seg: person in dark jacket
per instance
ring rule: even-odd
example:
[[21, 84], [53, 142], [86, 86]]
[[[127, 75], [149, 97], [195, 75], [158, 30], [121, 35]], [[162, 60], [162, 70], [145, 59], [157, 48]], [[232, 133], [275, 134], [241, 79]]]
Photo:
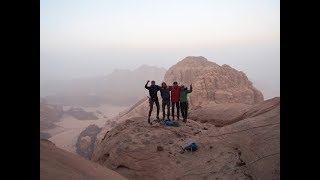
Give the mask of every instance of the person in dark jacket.
[[180, 106], [179, 108], [180, 92], [180, 87], [179, 87], [177, 82], [174, 82], [172, 88], [171, 86], [169, 87], [171, 92], [171, 96], [172, 110], [172, 118], [174, 121], [174, 108], [176, 105], [177, 109], [177, 118], [179, 122]]
[[159, 115], [159, 109], [160, 111], [158, 96], [157, 97], [157, 93], [161, 88], [161, 87], [157, 85], [155, 85], [155, 81], [151, 81], [151, 86], [148, 87], [148, 83], [150, 82], [149, 79], [145, 85], [145, 88], [149, 90], [149, 96], [150, 94], [149, 100], [150, 108], [148, 118], [148, 123], [151, 124], [153, 124], [150, 121], [150, 117], [153, 109], [153, 105], [155, 102], [157, 109], [157, 118], [158, 122], [160, 120]]
[[185, 85], [181, 85], [180, 97], [180, 101], [181, 113], [183, 118], [183, 122], [186, 122], [187, 121], [188, 107], [188, 99], [187, 95], [192, 92], [192, 83], [190, 86], [190, 90], [189, 90], [185, 87], [183, 86]]
[[169, 88], [164, 81], [162, 84], [162, 86], [160, 90], [162, 99], [162, 106], [163, 118], [164, 121], [165, 117], [165, 106], [167, 106], [167, 119], [169, 119], [170, 115], [170, 92]]

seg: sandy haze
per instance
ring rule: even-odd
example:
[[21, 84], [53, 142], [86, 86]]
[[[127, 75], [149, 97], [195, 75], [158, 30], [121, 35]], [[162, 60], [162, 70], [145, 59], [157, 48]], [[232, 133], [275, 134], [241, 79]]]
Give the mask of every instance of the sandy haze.
[[[86, 111], [90, 112], [94, 112], [97, 110], [101, 111], [102, 115], [100, 115], [98, 120], [78, 120], [71, 116], [67, 115], [63, 115], [63, 116], [59, 122], [58, 122], [54, 124], [58, 126], [57, 127], [46, 131], [43, 131], [49, 133], [52, 137], [48, 139], [57, 145], [56, 146], [63, 149], [73, 153], [76, 153], [76, 149], [75, 145], [78, 137], [81, 132], [90, 125], [94, 124], [100, 127], [104, 127], [106, 122], [111, 118], [114, 116], [118, 115], [119, 113], [127, 108], [126, 106], [114, 106], [106, 104], [105, 104], [98, 107], [80, 107], [82, 108]], [[64, 107], [65, 110], [69, 107]], [[103, 118], [105, 116], [108, 118]]]

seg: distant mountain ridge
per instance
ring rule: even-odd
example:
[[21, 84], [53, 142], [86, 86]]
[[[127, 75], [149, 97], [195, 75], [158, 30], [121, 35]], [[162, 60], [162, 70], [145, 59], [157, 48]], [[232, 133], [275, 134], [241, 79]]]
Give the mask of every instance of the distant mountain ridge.
[[42, 96], [46, 98], [49, 103], [54, 104], [69, 105], [78, 106], [76, 105], [85, 106], [97, 106], [106, 103], [118, 105], [131, 105], [141, 98], [148, 95], [146, 92], [141, 90], [148, 79], [153, 80], [160, 84], [163, 79], [166, 69], [153, 66], [143, 65], [134, 70], [116, 69], [110, 74], [106, 76], [82, 78], [66, 81], [58, 81], [51, 83], [42, 83], [41, 88]]

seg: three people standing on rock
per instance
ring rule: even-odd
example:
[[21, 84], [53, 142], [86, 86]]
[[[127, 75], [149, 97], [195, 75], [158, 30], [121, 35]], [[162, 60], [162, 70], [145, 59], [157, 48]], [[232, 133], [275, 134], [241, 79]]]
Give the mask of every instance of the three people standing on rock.
[[[153, 103], [156, 103], [157, 109], [157, 119], [159, 122], [159, 103], [157, 95], [157, 93], [160, 89], [162, 99], [162, 103], [163, 121], [165, 117], [165, 106], [167, 106], [167, 119], [169, 119], [170, 115], [170, 98], [171, 96], [172, 114], [172, 120], [174, 120], [174, 111], [176, 105], [177, 113], [177, 117], [178, 121], [180, 120], [179, 116], [180, 112], [180, 107], [181, 109], [181, 113], [183, 118], [183, 122], [186, 122], [188, 109], [188, 103], [187, 94], [192, 92], [192, 83], [190, 86], [190, 90], [183, 86], [178, 86], [178, 82], [174, 82], [173, 85], [168, 87], [164, 81], [161, 86], [155, 85], [155, 81], [151, 81], [151, 86], [148, 87], [149, 79], [144, 87], [149, 90], [149, 96], [150, 94], [149, 100], [150, 108], [148, 118], [148, 123], [151, 124], [150, 119], [151, 114], [153, 109]], [[171, 91], [171, 95], [170, 97], [170, 93]]]

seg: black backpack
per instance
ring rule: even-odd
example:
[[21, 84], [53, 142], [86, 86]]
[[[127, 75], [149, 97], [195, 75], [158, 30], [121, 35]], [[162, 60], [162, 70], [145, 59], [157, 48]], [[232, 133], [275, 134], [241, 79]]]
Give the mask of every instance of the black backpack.
[[196, 151], [198, 149], [198, 145], [196, 143], [192, 142], [190, 143], [189, 143], [183, 146], [182, 147], [183, 150], [192, 151]]

